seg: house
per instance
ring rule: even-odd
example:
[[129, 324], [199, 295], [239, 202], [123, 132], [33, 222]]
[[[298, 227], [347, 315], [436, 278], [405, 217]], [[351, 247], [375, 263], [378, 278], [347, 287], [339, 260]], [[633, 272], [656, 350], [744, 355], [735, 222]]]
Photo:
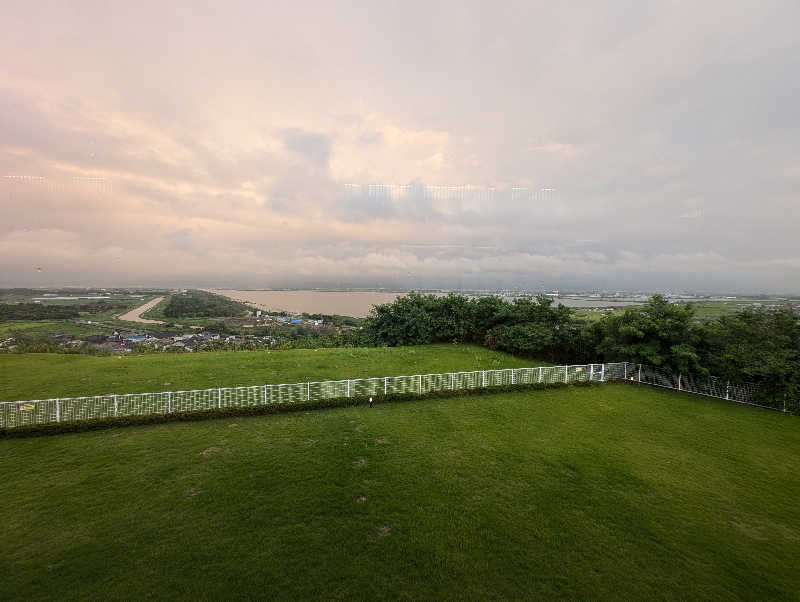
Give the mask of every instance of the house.
[[[101, 344], [107, 342], [110, 338], [105, 335], [97, 334], [95, 335], [88, 335], [82, 338], [86, 341], [95, 344]], [[119, 342], [119, 339], [118, 339], [113, 342]]]
[[137, 344], [146, 342], [148, 339], [148, 335], [133, 335], [131, 336], [126, 336], [123, 341], [130, 344]]
[[97, 349], [104, 351], [112, 352], [116, 353], [127, 352], [131, 352], [131, 349], [118, 342], [109, 341], [98, 345], [96, 345]]

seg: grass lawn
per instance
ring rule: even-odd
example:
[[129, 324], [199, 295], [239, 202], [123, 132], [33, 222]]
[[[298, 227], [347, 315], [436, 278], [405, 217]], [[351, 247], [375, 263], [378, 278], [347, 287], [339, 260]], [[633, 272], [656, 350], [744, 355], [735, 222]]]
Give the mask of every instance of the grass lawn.
[[461, 598], [796, 599], [800, 586], [796, 555], [800, 546], [800, 420], [793, 417], [652, 388], [610, 383], [603, 386], [400, 403], [293, 414], [138, 427], [0, 442], [0, 505], [3, 509], [0, 599], [276, 598], [413, 599]]
[[534, 366], [542, 363], [522, 359], [476, 346], [443, 344], [438, 345], [392, 348], [340, 348], [309, 350], [231, 352], [169, 353], [138, 355], [100, 356], [56, 354], [0, 354], [0, 401], [7, 401], [113, 393], [125, 393], [298, 382], [313, 380], [337, 379]]

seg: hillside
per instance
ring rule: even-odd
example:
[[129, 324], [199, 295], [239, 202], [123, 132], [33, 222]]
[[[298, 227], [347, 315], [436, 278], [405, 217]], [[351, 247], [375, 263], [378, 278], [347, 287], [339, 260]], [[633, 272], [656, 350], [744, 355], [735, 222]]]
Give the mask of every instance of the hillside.
[[612, 385], [381, 405], [296, 414], [172, 424], [0, 442], [0, 505], [7, 510], [0, 550], [4, 566], [1, 599], [280, 598], [306, 599], [316, 597], [351, 599], [521, 598], [624, 599], [669, 598], [790, 599], [800, 590], [796, 561], [800, 490], [800, 422], [792, 417], [645, 387]]
[[201, 353], [101, 356], [50, 354], [0, 354], [0, 401], [8, 401], [109, 393], [124, 393], [299, 382], [314, 380], [338, 379], [532, 366], [541, 364], [475, 346], [442, 344], [411, 347], [379, 348], [345, 348], [239, 352], [205, 352]]
[[247, 305], [222, 296], [198, 290], [192, 290], [182, 293], [171, 295], [163, 308], [163, 316], [167, 318], [227, 317], [245, 315], [249, 309]]

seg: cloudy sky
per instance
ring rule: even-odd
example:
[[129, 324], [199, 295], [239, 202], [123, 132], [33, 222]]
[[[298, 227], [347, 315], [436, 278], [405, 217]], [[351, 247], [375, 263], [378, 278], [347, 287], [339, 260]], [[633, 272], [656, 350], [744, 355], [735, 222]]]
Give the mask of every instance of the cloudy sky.
[[[4, 0], [0, 14], [0, 286], [75, 285], [315, 286], [608, 288], [613, 289], [800, 292], [800, 38], [798, 2], [699, 2], [443, 2], [36, 2]], [[413, 184], [413, 193], [387, 197], [352, 192], [352, 184]], [[419, 191], [466, 185], [498, 193], [436, 197]], [[556, 192], [506, 194], [513, 187]]]

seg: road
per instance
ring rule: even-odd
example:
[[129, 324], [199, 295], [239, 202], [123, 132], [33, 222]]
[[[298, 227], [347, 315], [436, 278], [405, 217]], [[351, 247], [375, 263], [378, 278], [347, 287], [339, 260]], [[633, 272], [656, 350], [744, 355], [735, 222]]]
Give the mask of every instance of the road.
[[152, 324], [162, 324], [165, 322], [158, 320], [153, 320], [141, 318], [141, 314], [152, 308], [164, 299], [163, 295], [162, 297], [158, 297], [118, 317], [118, 319], [128, 321]]

